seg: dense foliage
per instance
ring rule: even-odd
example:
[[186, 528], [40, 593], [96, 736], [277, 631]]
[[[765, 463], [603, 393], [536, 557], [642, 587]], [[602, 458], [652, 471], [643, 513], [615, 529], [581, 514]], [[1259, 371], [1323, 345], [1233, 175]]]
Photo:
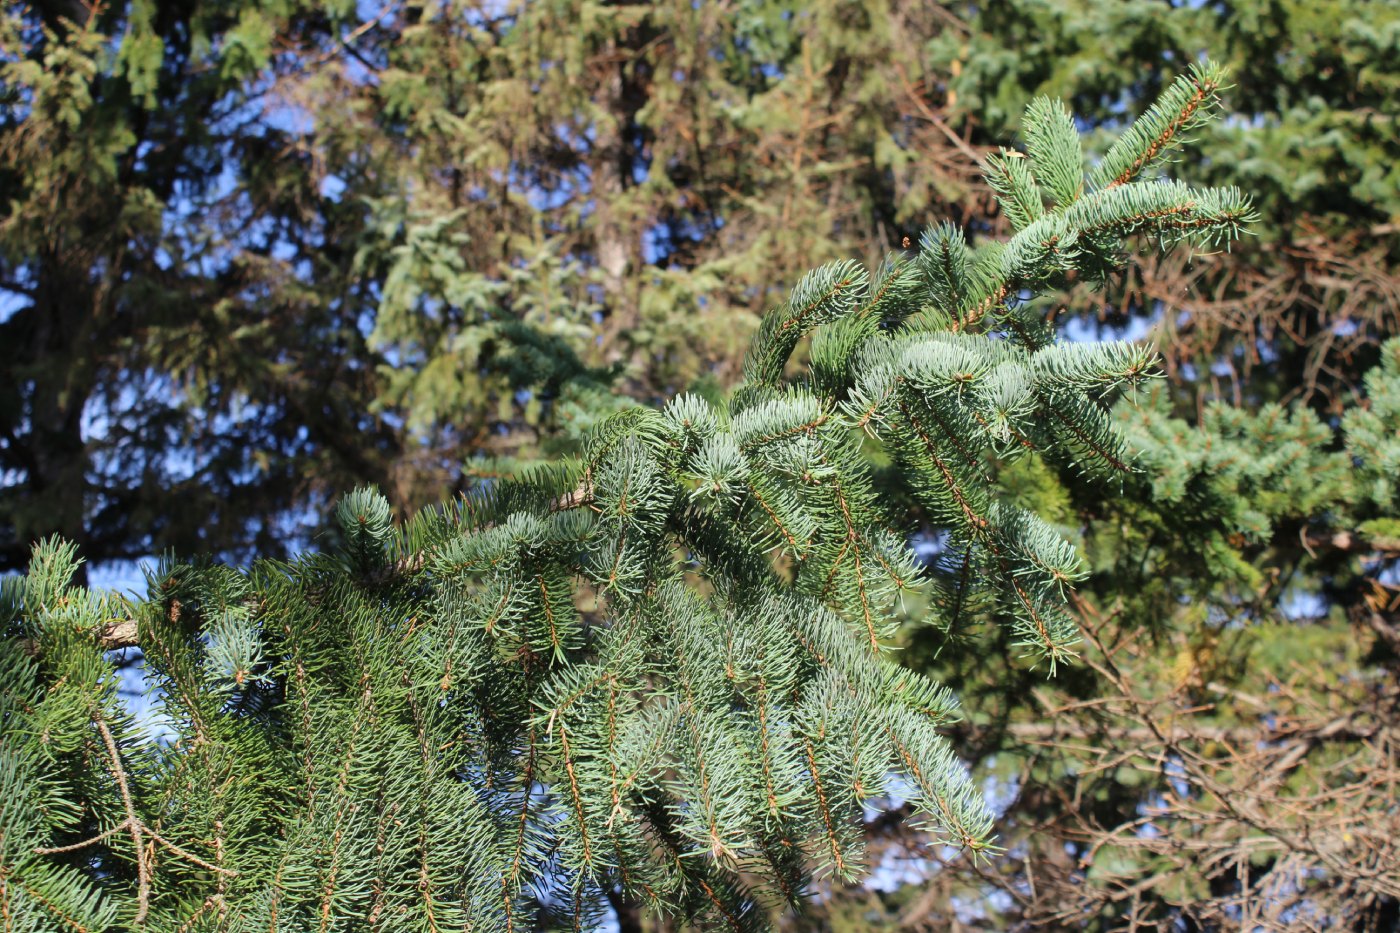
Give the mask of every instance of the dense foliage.
[[[37, 546], [28, 576], [5, 579], [0, 907], [18, 928], [339, 929], [510, 929], [556, 922], [584, 929], [611, 898], [737, 930], [766, 928], [772, 906], [800, 909], [816, 874], [849, 881], [862, 875], [863, 810], [896, 792], [942, 840], [975, 853], [991, 845], [992, 817], [945, 734], [958, 709], [951, 692], [888, 658], [900, 594], [936, 583], [928, 621], [951, 630], [970, 605], [1004, 623], [1021, 652], [1057, 665], [1079, 640], [1064, 600], [1082, 568], [1077, 551], [1039, 515], [998, 499], [989, 472], [993, 462], [1043, 456], [1100, 477], [1127, 472], [1124, 440], [1108, 419], [1111, 400], [1149, 375], [1152, 355], [1133, 344], [1058, 342], [1029, 299], [1066, 276], [1101, 281], [1117, 267], [1124, 236], [1143, 233], [1163, 242], [1228, 243], [1252, 217], [1247, 199], [1232, 189], [1195, 189], [1151, 176], [1186, 127], [1212, 113], [1221, 72], [1206, 65], [1180, 80], [1087, 175], [1072, 115], [1047, 99], [1031, 105], [1024, 152], [992, 161], [1004, 206], [1019, 212], [1015, 236], [971, 252], [955, 226], [929, 227], [913, 259], [893, 255], [873, 274], [851, 261], [810, 272], [760, 325], [745, 361], [745, 382], [724, 407], [682, 394], [659, 411], [633, 407], [605, 420], [586, 438], [581, 459], [498, 484], [396, 528], [385, 499], [362, 489], [339, 504], [340, 550], [248, 568], [168, 563], [153, 573], [148, 600], [133, 603], [68, 585], [76, 566], [73, 546], [51, 540]], [[866, 435], [899, 462], [905, 490], [940, 534], [943, 559], [921, 567], [895, 496], [877, 485], [864, 450]], [[167, 734], [153, 737], [121, 708], [108, 649], [139, 644]], [[791, 366], [793, 349], [810, 334], [810, 364]]]
[[[1107, 500], [1070, 472], [1011, 471], [1001, 481], [1014, 500], [1074, 528], [1091, 571], [1079, 587], [1074, 616], [1089, 638], [1084, 662], [1048, 684], [1007, 664], [997, 629], [969, 629], [982, 646], [973, 663], [940, 661], [941, 641], [914, 636], [904, 661], [947, 680], [983, 718], [966, 734], [977, 770], [1006, 794], [998, 827], [1010, 845], [994, 876], [894, 832], [886, 855], [923, 859], [919, 882], [881, 897], [853, 890], [828, 920], [936, 930], [960, 917], [993, 928], [1029, 922], [1054, 928], [1393, 928], [1400, 908], [1400, 865], [1393, 801], [1400, 782], [1400, 701], [1393, 688], [1400, 642], [1393, 448], [1399, 427], [1391, 400], [1394, 345], [1384, 342], [1400, 330], [1395, 123], [1400, 61], [1396, 5], [1359, 2], [1300, 3], [1267, 1], [1220, 4], [1004, 2], [977, 5], [964, 30], [949, 31], [932, 52], [954, 106], [993, 134], [1009, 129], [1034, 94], [1060, 95], [1110, 139], [1124, 112], [1122, 88], [1151, 92], [1204, 48], [1233, 65], [1228, 118], [1196, 131], [1199, 142], [1172, 170], [1195, 183], [1236, 184], [1251, 190], [1262, 221], [1230, 255], [1147, 255], [1097, 304], [1071, 292], [1058, 297], [1066, 311], [1114, 333], [1148, 333], [1164, 355], [1168, 379], [1121, 416], [1146, 472]], [[1085, 144], [1098, 153], [1108, 144], [1090, 133]]]
[[[1397, 510], [1386, 485], [1396, 424], [1386, 339], [1399, 331], [1400, 8], [1377, 0], [1081, 0], [729, 2], [186, 0], [8, 5], [0, 31], [0, 570], [23, 571], [34, 541], [54, 533], [76, 543], [98, 573], [165, 549], [245, 560], [344, 547], [330, 502], [361, 482], [382, 488], [397, 517], [560, 454], [581, 455], [585, 433], [632, 400], [656, 407], [689, 388], [722, 412], [759, 316], [816, 263], [857, 255], [870, 270], [933, 217], [956, 219], [973, 248], [1007, 235], [1036, 212], [1007, 186], [1024, 161], [999, 152], [1037, 95], [1069, 100], [1093, 167], [1134, 116], [1206, 52], [1232, 69], [1223, 119], [1191, 130], [1198, 144], [1174, 156], [1173, 178], [1248, 190], [1261, 219], [1231, 251], [1144, 251], [1092, 293], [1063, 276], [1039, 310], [1071, 336], [1147, 336], [1167, 371], [1112, 416], [1142, 472], [1103, 483], [1061, 458], [987, 458], [985, 500], [1034, 512], [1076, 548], [1083, 572], [1067, 614], [1087, 639], [1052, 681], [1026, 661], [1001, 603], [977, 594], [952, 619], [924, 608], [962, 564], [886, 443], [863, 444], [875, 493], [935, 568], [929, 586], [904, 594], [888, 624], [899, 663], [955, 688], [971, 715], [943, 729], [990, 798], [1004, 852], [991, 864], [949, 853], [897, 809], [865, 822], [871, 883], [819, 879], [820, 896], [784, 923], [826, 929], [988, 927], [1389, 928], [1400, 910], [1396, 669], [1400, 646]], [[802, 340], [790, 370], [817, 381], [815, 343]], [[623, 927], [671, 925], [614, 900]], [[995, 560], [966, 563], [969, 579], [996, 579]]]
[[563, 2], [487, 3], [139, 2], [84, 7], [60, 1], [7, 8], [0, 32], [0, 205], [0, 289], [4, 289], [0, 422], [0, 567], [22, 568], [32, 539], [59, 532], [96, 561], [208, 550], [241, 556], [300, 550], [335, 494], [362, 481], [380, 486], [401, 515], [465, 490], [476, 476], [510, 469], [618, 407], [607, 386], [656, 405], [695, 382], [705, 392], [730, 386], [756, 318], [814, 264], [858, 254], [870, 265], [935, 216], [953, 216], [976, 174], [978, 153], [950, 142], [945, 124], [908, 120], [910, 90], [924, 70], [919, 44], [942, 29], [942, 10], [836, 2], [810, 5], [798, 16], [782, 2], [744, 2], [730, 12], [712, 4]]

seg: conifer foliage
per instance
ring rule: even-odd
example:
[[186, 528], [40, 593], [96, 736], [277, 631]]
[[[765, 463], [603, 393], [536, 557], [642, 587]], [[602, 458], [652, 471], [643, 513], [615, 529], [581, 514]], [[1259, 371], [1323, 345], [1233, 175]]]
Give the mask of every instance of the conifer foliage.
[[[287, 563], [259, 561], [247, 569], [171, 561], [151, 572], [149, 598], [137, 603], [68, 586], [78, 556], [58, 540], [38, 544], [28, 576], [4, 580], [0, 653], [0, 908], [14, 930], [509, 930], [591, 927], [612, 896], [734, 930], [764, 929], [773, 910], [800, 906], [813, 874], [859, 877], [862, 809], [897, 794], [952, 845], [988, 850], [991, 814], [940, 729], [959, 714], [949, 691], [894, 664], [887, 650], [901, 591], [932, 585], [934, 624], [952, 625], [972, 599], [1006, 619], [1029, 654], [1052, 665], [1070, 656], [1077, 635], [1063, 602], [1081, 567], [1074, 548], [1039, 516], [999, 503], [990, 476], [995, 461], [1025, 456], [1055, 457], [1107, 478], [1129, 469], [1129, 454], [1105, 412], [1114, 395], [1151, 374], [1151, 354], [1128, 344], [1063, 344], [1027, 299], [1071, 276], [1098, 281], [1119, 265], [1125, 235], [1226, 242], [1251, 218], [1243, 195], [1142, 178], [1219, 89], [1218, 73], [1202, 69], [1173, 89], [1107, 166], [1086, 174], [1072, 119], [1049, 100], [1030, 108], [1025, 152], [1004, 152], [987, 166], [1017, 233], [974, 250], [953, 226], [930, 227], [913, 257], [893, 256], [873, 273], [850, 261], [814, 270], [765, 318], [745, 360], [745, 381], [726, 406], [683, 394], [660, 410], [628, 409], [598, 426], [577, 461], [493, 485], [397, 527], [379, 494], [359, 489], [339, 504], [340, 548]], [[886, 449], [941, 536], [935, 562], [921, 563], [870, 464], [870, 448]], [[138, 723], [120, 704], [110, 649], [140, 646], [160, 716]]]

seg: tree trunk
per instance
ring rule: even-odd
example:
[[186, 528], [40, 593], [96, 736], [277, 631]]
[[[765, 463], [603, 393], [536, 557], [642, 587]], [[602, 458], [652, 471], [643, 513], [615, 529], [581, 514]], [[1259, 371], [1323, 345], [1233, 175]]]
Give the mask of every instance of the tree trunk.
[[588, 166], [596, 214], [593, 239], [594, 258], [602, 274], [608, 317], [604, 338], [605, 349], [612, 361], [623, 358], [626, 349], [618, 345], [622, 337], [638, 325], [637, 296], [629, 286], [643, 260], [637, 218], [630, 215], [622, 200], [634, 183], [633, 172], [641, 156], [637, 116], [648, 100], [651, 73], [641, 54], [655, 38], [655, 29], [645, 22], [625, 29], [618, 37], [609, 41], [598, 57], [598, 67], [602, 73], [597, 95], [609, 117], [597, 126]]
[[[28, 343], [18, 354], [32, 381], [29, 433], [21, 440], [28, 449], [27, 495], [15, 518], [16, 543], [24, 550], [41, 538], [57, 535], [82, 547], [87, 543], [86, 510], [88, 456], [82, 432], [82, 414], [94, 388], [88, 349], [81, 345], [89, 323], [85, 319], [93, 301], [86, 275], [51, 252], [42, 257], [33, 307], [27, 311], [32, 317]], [[87, 574], [81, 566], [75, 582], [86, 584]]]

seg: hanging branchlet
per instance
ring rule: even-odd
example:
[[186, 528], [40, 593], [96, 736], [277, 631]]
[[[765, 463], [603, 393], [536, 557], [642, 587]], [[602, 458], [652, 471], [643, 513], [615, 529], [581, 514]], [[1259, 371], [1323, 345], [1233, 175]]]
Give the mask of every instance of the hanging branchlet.
[[[377, 492], [358, 489], [339, 503], [340, 546], [287, 563], [261, 561], [246, 569], [167, 562], [152, 573], [147, 600], [130, 603], [70, 587], [76, 557], [71, 545], [41, 543], [27, 577], [0, 580], [0, 723], [0, 898], [15, 929], [473, 929], [592, 928], [613, 896], [726, 930], [763, 930], [770, 907], [799, 905], [813, 876], [854, 880], [870, 869], [862, 853], [864, 814], [897, 788], [931, 832], [976, 854], [993, 851], [991, 812], [944, 731], [960, 714], [952, 692], [893, 663], [906, 594], [923, 590], [927, 623], [953, 633], [970, 620], [1006, 626], [1034, 663], [1070, 661], [1078, 635], [1065, 601], [1084, 570], [1075, 547], [1055, 525], [1005, 502], [995, 478], [1006, 460], [1042, 456], [1106, 478], [1135, 468], [1106, 406], [1154, 372], [1151, 353], [1130, 343], [1061, 343], [1028, 301], [1074, 273], [1094, 282], [1119, 265], [1125, 236], [1214, 244], [1239, 236], [1252, 216], [1245, 196], [1142, 178], [1210, 109], [1220, 72], [1204, 67], [1178, 82], [1085, 179], [1080, 140], [1065, 108], [1042, 99], [1027, 114], [1025, 159], [1006, 151], [988, 161], [989, 178], [1016, 233], [972, 248], [959, 228], [930, 226], [912, 258], [891, 257], [872, 274], [853, 261], [814, 270], [761, 323], [744, 363], [745, 382], [726, 405], [683, 394], [659, 409], [629, 408], [595, 426], [577, 459], [488, 484], [399, 526]], [[144, 654], [165, 736], [143, 732], [117, 701], [110, 635], [123, 619]], [[896, 467], [879, 483], [869, 453], [877, 445]], [[917, 518], [897, 513], [905, 492], [921, 506]]]

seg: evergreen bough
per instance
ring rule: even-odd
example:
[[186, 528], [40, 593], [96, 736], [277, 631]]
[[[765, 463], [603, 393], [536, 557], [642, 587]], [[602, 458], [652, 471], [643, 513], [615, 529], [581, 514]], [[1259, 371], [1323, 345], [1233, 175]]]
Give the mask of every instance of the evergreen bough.
[[[611, 895], [737, 930], [764, 929], [770, 909], [800, 906], [814, 874], [861, 875], [862, 806], [898, 794], [947, 842], [979, 851], [991, 846], [992, 815], [940, 729], [959, 715], [950, 691], [894, 664], [888, 653], [901, 592], [932, 585], [931, 623], [951, 626], [974, 598], [1013, 626], [1027, 652], [1052, 664], [1071, 656], [1077, 633], [1064, 599], [1082, 569], [1074, 547], [1038, 516], [998, 501], [990, 472], [995, 461], [1042, 454], [1106, 477], [1128, 469], [1129, 455], [1106, 410], [1111, 398], [1151, 373], [1151, 353], [1130, 343], [1062, 343], [1027, 299], [1074, 276], [1099, 282], [1120, 264], [1123, 237], [1228, 242], [1250, 219], [1249, 201], [1235, 190], [1201, 190], [1139, 176], [1209, 109], [1220, 75], [1207, 67], [1184, 79], [1087, 174], [1073, 122], [1060, 105], [1040, 100], [1027, 112], [1026, 151], [994, 155], [987, 169], [1016, 234], [973, 250], [953, 226], [930, 227], [913, 258], [895, 254], [873, 273], [849, 261], [814, 270], [763, 321], [745, 362], [745, 381], [726, 407], [684, 394], [660, 410], [628, 409], [595, 429], [578, 460], [490, 486], [396, 528], [379, 494], [359, 489], [338, 506], [341, 546], [288, 563], [261, 561], [244, 570], [207, 563], [162, 563], [143, 602], [71, 587], [76, 549], [55, 539], [38, 544], [28, 576], [4, 579], [0, 652], [0, 909], [10, 930], [520, 930], [553, 925], [590, 928]], [[940, 538], [937, 558], [925, 566], [909, 547], [910, 521], [873, 477], [865, 445], [885, 447]], [[112, 648], [140, 646], [157, 718], [141, 724], [121, 704]], [[806, 365], [792, 354], [811, 335]]]

